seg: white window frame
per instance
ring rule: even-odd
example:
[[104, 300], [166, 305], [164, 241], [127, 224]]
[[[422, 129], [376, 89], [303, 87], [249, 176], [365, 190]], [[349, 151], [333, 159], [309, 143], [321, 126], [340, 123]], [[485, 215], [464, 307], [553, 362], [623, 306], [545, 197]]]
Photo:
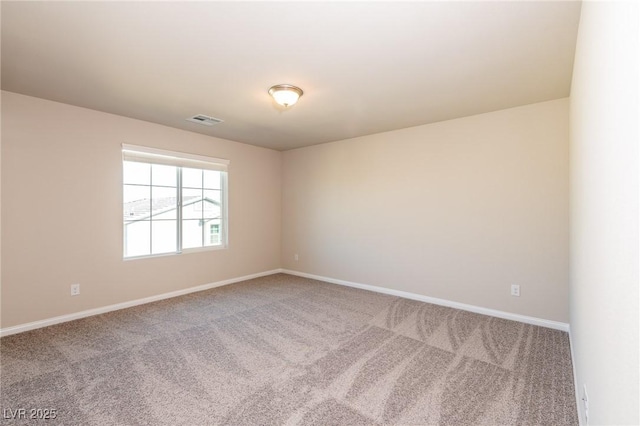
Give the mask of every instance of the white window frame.
[[[151, 164], [170, 165], [180, 168], [184, 167], [197, 169], [221, 171], [221, 196], [220, 229], [220, 245], [208, 246], [182, 249], [182, 192], [181, 171], [178, 169], [177, 188], [177, 212], [176, 219], [177, 233], [176, 237], [177, 241], [176, 251], [164, 253], [133, 256], [125, 256], [126, 241], [123, 220], [123, 259], [127, 260], [176, 255], [186, 253], [227, 249], [229, 245], [228, 206], [228, 176], [229, 160], [193, 154], [128, 144], [122, 144], [122, 165], [126, 161], [142, 162]], [[208, 232], [202, 238], [209, 238]], [[121, 186], [123, 190], [125, 184], [123, 180]]]

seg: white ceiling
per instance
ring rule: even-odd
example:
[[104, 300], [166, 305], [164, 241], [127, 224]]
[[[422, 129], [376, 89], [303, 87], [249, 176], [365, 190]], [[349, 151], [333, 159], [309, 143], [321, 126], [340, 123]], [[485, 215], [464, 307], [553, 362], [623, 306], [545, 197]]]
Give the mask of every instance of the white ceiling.
[[[580, 2], [323, 2], [319, 3], [239, 2], [1, 2], [2, 35], [2, 89], [89, 108], [246, 143], [283, 150], [439, 121], [569, 96], [580, 7]], [[296, 84], [305, 91], [298, 104], [287, 110], [276, 106], [267, 93], [269, 86], [280, 83]], [[210, 128], [184, 121], [197, 113], [224, 119], [224, 123]]]

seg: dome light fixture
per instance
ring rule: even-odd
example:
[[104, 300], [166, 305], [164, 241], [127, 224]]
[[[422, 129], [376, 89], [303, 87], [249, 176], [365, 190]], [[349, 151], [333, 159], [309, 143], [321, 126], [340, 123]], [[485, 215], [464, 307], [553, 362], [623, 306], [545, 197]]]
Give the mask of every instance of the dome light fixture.
[[294, 105], [303, 94], [303, 90], [293, 85], [285, 84], [279, 84], [271, 87], [268, 92], [274, 99], [278, 104], [284, 106], [285, 108]]

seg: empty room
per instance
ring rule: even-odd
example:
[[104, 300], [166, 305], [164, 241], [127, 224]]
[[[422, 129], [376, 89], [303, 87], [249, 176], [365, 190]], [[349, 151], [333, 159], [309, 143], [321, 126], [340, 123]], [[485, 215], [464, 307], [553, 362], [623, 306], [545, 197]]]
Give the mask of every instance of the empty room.
[[2, 424], [111, 425], [639, 425], [640, 137], [640, 5], [634, 1], [535, 1], [313, 2], [149, 2], [1, 1], [0, 290], [0, 407]]

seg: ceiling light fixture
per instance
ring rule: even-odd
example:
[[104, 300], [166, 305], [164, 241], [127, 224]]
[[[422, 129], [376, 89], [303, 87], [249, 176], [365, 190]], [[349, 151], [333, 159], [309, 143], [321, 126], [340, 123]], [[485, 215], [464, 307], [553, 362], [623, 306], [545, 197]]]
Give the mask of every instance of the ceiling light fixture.
[[271, 87], [268, 92], [274, 99], [277, 103], [285, 107], [293, 106], [303, 94], [303, 90], [293, 85], [285, 84], [279, 84]]

